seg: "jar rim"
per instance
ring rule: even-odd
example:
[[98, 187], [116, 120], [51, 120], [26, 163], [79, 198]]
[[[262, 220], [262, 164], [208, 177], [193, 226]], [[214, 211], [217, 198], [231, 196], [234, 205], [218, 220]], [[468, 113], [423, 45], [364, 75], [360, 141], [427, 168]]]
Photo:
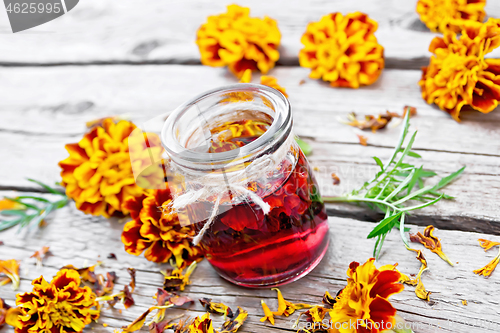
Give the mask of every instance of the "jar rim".
[[[273, 143], [279, 142], [286, 139], [291, 132], [292, 124], [291, 106], [286, 97], [279, 91], [273, 88], [263, 85], [247, 83], [237, 83], [239, 84], [228, 85], [213, 89], [205, 92], [182, 104], [173, 111], [166, 120], [161, 131], [161, 142], [167, 153], [170, 158], [179, 165], [190, 166], [209, 163], [211, 165], [227, 165], [234, 161], [241, 163], [248, 158], [251, 158], [260, 152], [267, 146], [273, 146]], [[191, 107], [204, 100], [222, 93], [237, 92], [242, 92], [247, 91], [256, 92], [266, 97], [276, 105], [275, 115], [271, 124], [265, 133], [253, 141], [239, 148], [223, 152], [211, 153], [196, 152], [185, 147], [180, 143], [174, 126]]]

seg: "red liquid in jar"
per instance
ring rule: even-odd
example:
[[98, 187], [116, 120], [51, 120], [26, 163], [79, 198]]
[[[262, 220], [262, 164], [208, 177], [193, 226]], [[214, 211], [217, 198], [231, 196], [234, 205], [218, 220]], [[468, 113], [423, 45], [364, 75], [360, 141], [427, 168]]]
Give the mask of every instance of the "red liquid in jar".
[[[296, 280], [309, 272], [320, 262], [326, 251], [329, 242], [327, 217], [325, 209], [318, 192], [317, 185], [308, 163], [301, 151], [295, 165], [282, 165], [282, 177], [273, 178], [264, 188], [257, 186], [255, 193], [271, 206], [271, 211], [266, 215], [259, 206], [252, 203], [242, 203], [232, 207], [224, 207], [223, 213], [217, 216], [212, 225], [205, 233], [200, 244], [204, 250], [206, 257], [214, 268], [223, 278], [240, 285], [252, 287], [275, 285]], [[244, 136], [245, 144], [255, 139]], [[196, 225], [198, 230], [204, 225], [205, 221]], [[225, 145], [218, 143], [217, 148]]]

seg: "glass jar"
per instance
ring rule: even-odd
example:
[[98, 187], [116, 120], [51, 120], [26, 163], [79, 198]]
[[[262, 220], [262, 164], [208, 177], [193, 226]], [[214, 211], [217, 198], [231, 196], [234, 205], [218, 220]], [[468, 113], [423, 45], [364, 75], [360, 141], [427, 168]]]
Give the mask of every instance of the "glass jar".
[[310, 272], [320, 261], [326, 252], [329, 241], [327, 215], [313, 174], [306, 158], [294, 140], [290, 102], [278, 91], [266, 86], [251, 84], [237, 84], [206, 92], [176, 109], [165, 122], [161, 137], [170, 165], [170, 170], [167, 175], [169, 185], [174, 195], [173, 208], [177, 211], [182, 225], [194, 224], [197, 232], [194, 242], [201, 246], [208, 260], [220, 276], [233, 283], [249, 287], [261, 287], [286, 283], [296, 280]]

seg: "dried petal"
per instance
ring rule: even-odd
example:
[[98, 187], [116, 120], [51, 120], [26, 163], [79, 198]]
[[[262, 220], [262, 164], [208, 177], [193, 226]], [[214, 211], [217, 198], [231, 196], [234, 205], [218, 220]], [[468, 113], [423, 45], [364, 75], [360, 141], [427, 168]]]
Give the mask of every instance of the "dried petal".
[[117, 260], [117, 258], [115, 254], [113, 253], [109, 253], [107, 257], [109, 259]]
[[428, 301], [430, 301], [430, 296], [431, 292], [427, 291], [426, 290], [421, 279], [422, 278], [418, 278], [418, 283], [415, 290], [415, 294], [416, 294], [418, 298]]
[[246, 69], [241, 77], [239, 82], [242, 83], [250, 83], [252, 79], [252, 70], [250, 69]]
[[41, 248], [43, 249], [38, 250], [29, 258], [35, 258], [37, 262], [37, 264], [41, 266], [44, 258], [50, 254], [48, 245]]
[[233, 318], [234, 315], [230, 307], [222, 303], [216, 303], [211, 301], [211, 299], [207, 298], [198, 299], [203, 307], [209, 312], [215, 314], [220, 314], [225, 316], [226, 317]]
[[328, 291], [325, 291], [325, 293], [322, 300], [323, 304], [330, 308], [334, 308], [333, 307], [336, 302], [336, 297], [332, 297]]
[[130, 281], [129, 285], [131, 289], [131, 292], [133, 292], [135, 291], [136, 283], [136, 270], [133, 268], [127, 268], [127, 271], [131, 277], [131, 281]]
[[364, 146], [368, 146], [367, 145], [368, 138], [362, 135], [357, 134], [358, 140], [359, 138], [359, 143]]
[[279, 91], [286, 97], [288, 97], [288, 95], [286, 92], [285, 88], [284, 88], [278, 84], [277, 78], [276, 78], [272, 76], [267, 76], [263, 75], [262, 77], [261, 75], [261, 80], [260, 84], [273, 88]]
[[149, 309], [141, 315], [130, 324], [127, 326], [121, 327], [123, 328], [122, 333], [127, 333], [134, 332], [140, 330], [143, 326], [145, 322], [147, 316], [151, 311], [151, 309]]
[[273, 288], [271, 289], [277, 291], [278, 303], [278, 310], [275, 312], [273, 312], [273, 315], [284, 315], [288, 317], [288, 316], [292, 314], [298, 309], [310, 308], [313, 306], [307, 304], [299, 303], [295, 304], [285, 300], [281, 292], [278, 288]]
[[215, 331], [212, 325], [212, 320], [210, 319], [210, 315], [211, 314], [207, 313], [206, 314], [201, 317], [202, 318], [196, 317], [193, 322], [189, 327], [189, 333], [215, 333]]
[[224, 333], [237, 332], [237, 331], [243, 324], [247, 318], [248, 314], [249, 313], [245, 310], [244, 310], [238, 306], [238, 308], [232, 318], [227, 320], [223, 323], [222, 327], [219, 333]]
[[196, 267], [197, 263], [195, 261], [188, 267], [185, 274], [182, 274], [182, 270], [176, 270], [172, 271], [171, 275], [165, 275], [164, 285], [164, 289], [168, 291], [182, 291], [185, 289], [186, 285], [190, 284], [190, 279], [189, 281], [190, 276]]
[[430, 225], [425, 228], [424, 234], [419, 232], [416, 234], [410, 234], [410, 238], [411, 242], [416, 242], [420, 243], [433, 252], [437, 254], [445, 261], [452, 266], [454, 266], [450, 259], [446, 255], [442, 250], [441, 243], [439, 239], [433, 235], [434, 226]]
[[478, 275], [482, 275], [486, 277], [490, 276], [493, 272], [499, 263], [500, 261], [500, 252], [499, 250], [499, 254], [491, 261], [484, 267], [480, 269], [472, 271]]
[[500, 242], [488, 241], [490, 240], [483, 239], [479, 239], [480, 245], [486, 251], [487, 251], [495, 246], [499, 246], [500, 244]]
[[16, 291], [19, 287], [20, 282], [19, 271], [19, 262], [13, 259], [7, 260], [0, 261], [0, 286], [12, 282], [12, 289]]
[[262, 300], [261, 299], [261, 303], [265, 316], [259, 320], [264, 323], [267, 319], [273, 326], [275, 321], [273, 313], [269, 308], [266, 303]]
[[357, 119], [356, 115], [353, 111], [347, 116], [349, 121], [345, 124], [364, 130], [371, 130], [375, 133], [377, 130], [385, 128], [392, 119], [394, 114], [387, 111], [386, 114], [380, 114], [377, 116], [370, 115], [366, 115], [364, 120], [361, 121]]
[[332, 173], [331, 176], [333, 181], [333, 185], [339, 185], [340, 183], [340, 178], [334, 173]]

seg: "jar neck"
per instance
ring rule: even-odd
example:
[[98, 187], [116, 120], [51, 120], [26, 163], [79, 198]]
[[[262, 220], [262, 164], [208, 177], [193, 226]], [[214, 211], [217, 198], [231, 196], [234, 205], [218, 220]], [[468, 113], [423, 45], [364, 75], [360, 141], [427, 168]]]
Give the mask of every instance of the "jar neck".
[[[262, 156], [275, 153], [286, 142], [292, 137], [292, 123], [291, 108], [287, 99], [278, 91], [267, 86], [252, 84], [237, 84], [209, 91], [178, 107], [168, 118], [164, 125], [161, 136], [162, 143], [171, 162], [174, 167], [197, 172], [211, 172], [235, 170], [241, 169], [256, 159]], [[267, 130], [253, 141], [241, 147], [223, 152], [211, 153], [209, 149], [211, 142], [211, 130], [216, 126], [226, 122], [239, 121], [250, 118], [260, 119], [267, 118], [273, 120]]]

